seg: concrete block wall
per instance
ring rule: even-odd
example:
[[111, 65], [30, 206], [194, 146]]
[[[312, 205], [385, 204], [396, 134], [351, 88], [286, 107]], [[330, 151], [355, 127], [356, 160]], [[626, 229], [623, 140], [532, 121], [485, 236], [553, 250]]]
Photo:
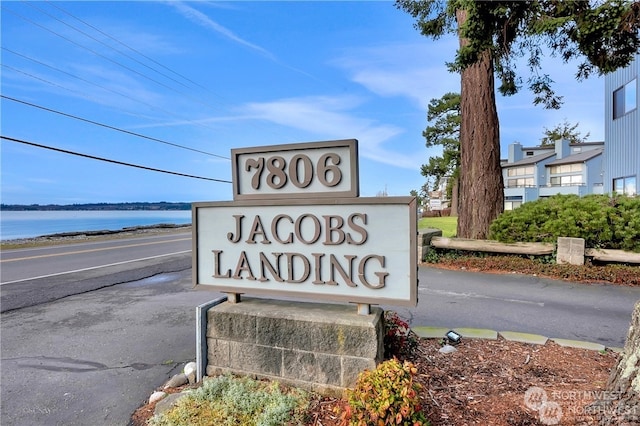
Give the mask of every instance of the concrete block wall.
[[435, 236], [442, 236], [442, 230], [438, 229], [432, 229], [429, 228], [425, 229], [420, 229], [419, 233], [417, 253], [419, 262], [424, 262], [427, 253], [430, 247], [431, 239]]
[[326, 394], [340, 395], [345, 388], [353, 387], [359, 373], [365, 369], [374, 369], [383, 359], [384, 352], [383, 341], [383, 310], [373, 306], [370, 315], [357, 315], [356, 305], [342, 305], [247, 298], [238, 303], [223, 303], [207, 310], [207, 363], [206, 374], [210, 376], [226, 372], [230, 372], [278, 381]]

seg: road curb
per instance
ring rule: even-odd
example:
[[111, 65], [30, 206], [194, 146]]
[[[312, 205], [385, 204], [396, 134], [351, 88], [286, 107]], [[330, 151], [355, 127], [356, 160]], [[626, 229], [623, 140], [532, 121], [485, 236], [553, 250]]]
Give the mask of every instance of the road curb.
[[544, 345], [550, 340], [561, 346], [566, 347], [599, 351], [609, 350], [618, 353], [622, 353], [625, 349], [617, 347], [608, 347], [598, 343], [559, 338], [550, 338], [545, 336], [534, 334], [510, 331], [498, 331], [486, 329], [472, 328], [463, 327], [457, 328], [451, 328], [428, 326], [416, 326], [410, 328], [418, 337], [426, 339], [432, 339], [445, 338], [445, 334], [450, 330], [452, 330], [459, 334], [464, 338], [479, 339], [497, 340], [498, 335], [508, 341], [540, 345]]
[[519, 342], [544, 345], [549, 339], [545, 336], [534, 334], [525, 333], [508, 331], [501, 331], [500, 334], [505, 340]]

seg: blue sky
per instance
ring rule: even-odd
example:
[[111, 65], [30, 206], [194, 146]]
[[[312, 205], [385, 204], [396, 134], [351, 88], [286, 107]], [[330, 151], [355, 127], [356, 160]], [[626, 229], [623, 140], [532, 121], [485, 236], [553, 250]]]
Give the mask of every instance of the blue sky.
[[[390, 195], [406, 195], [426, 182], [419, 169], [438, 149], [427, 149], [421, 134], [425, 127], [428, 101], [460, 88], [458, 75], [447, 72], [445, 62], [453, 59], [458, 40], [446, 37], [434, 42], [416, 32], [413, 19], [389, 1], [365, 2], [126, 2], [1, 2], [1, 93], [15, 100], [1, 99], [1, 132], [3, 136], [113, 160], [190, 175], [227, 181], [231, 180], [230, 149], [243, 147], [354, 138], [359, 140], [360, 196], [375, 196], [384, 190]], [[1, 201], [6, 204], [159, 201], [212, 201], [232, 199], [232, 186], [228, 183], [183, 177], [102, 162], [2, 140], [1, 151]], [[510, 98], [498, 97], [502, 153], [505, 158], [508, 144], [518, 141], [527, 146], [539, 145], [544, 130], [568, 120], [593, 141], [604, 139], [604, 85], [602, 77], [576, 83], [574, 67], [550, 58], [545, 65], [565, 103], [560, 111], [548, 111], [532, 105], [532, 95], [526, 90]], [[145, 136], [139, 137], [34, 107], [24, 102]]]

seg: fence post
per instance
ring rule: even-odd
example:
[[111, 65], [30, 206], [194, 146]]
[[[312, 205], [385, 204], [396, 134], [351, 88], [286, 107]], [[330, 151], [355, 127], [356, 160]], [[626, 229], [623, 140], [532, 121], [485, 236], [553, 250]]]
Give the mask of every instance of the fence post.
[[426, 228], [428, 229], [420, 229], [418, 233], [419, 234], [418, 243], [418, 262], [421, 263], [425, 261], [425, 258], [430, 248], [431, 239], [435, 236], [442, 236], [442, 230], [436, 229]]
[[584, 265], [585, 249], [585, 240], [582, 238], [562, 237], [558, 237], [557, 244], [557, 263], [561, 264]]

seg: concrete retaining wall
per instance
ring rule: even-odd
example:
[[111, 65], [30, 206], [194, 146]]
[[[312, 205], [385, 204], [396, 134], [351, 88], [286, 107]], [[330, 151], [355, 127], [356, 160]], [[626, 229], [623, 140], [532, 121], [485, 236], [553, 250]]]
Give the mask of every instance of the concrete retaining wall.
[[354, 386], [358, 374], [365, 369], [374, 369], [383, 359], [384, 352], [383, 341], [384, 326], [382, 308], [372, 307], [370, 315], [357, 315], [356, 305], [340, 305], [246, 298], [239, 303], [224, 302], [207, 310], [207, 376], [229, 372], [271, 379], [326, 394], [340, 395], [345, 388]]

